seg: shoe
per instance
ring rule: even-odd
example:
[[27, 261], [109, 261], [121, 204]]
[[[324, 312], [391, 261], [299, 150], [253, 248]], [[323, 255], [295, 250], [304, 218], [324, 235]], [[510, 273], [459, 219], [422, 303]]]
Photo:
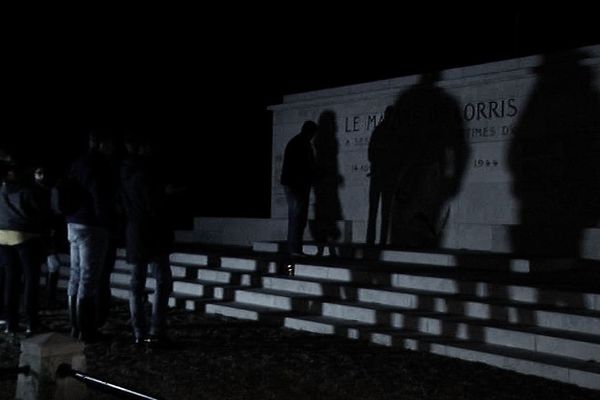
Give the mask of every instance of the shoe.
[[40, 325], [39, 323], [27, 323], [25, 333], [25, 338], [29, 338], [40, 332], [44, 330]]
[[290, 276], [294, 276], [295, 274], [295, 265], [293, 264], [287, 264], [286, 267], [286, 275]]
[[7, 326], [3, 331], [2, 331], [4, 335], [11, 337], [16, 337], [17, 335], [17, 331], [15, 328]]
[[165, 335], [149, 335], [144, 341], [150, 348], [157, 349], [167, 349], [173, 347], [173, 342]]
[[146, 344], [146, 340], [148, 339], [140, 336], [134, 336], [132, 343], [135, 346], [141, 346], [145, 344]]

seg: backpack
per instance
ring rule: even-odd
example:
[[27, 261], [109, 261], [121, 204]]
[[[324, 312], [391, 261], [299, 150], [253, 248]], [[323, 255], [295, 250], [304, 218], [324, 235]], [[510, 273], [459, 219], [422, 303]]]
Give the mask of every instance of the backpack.
[[79, 183], [71, 178], [66, 178], [58, 181], [55, 186], [51, 190], [51, 206], [53, 211], [58, 214], [65, 215], [70, 215], [77, 211], [83, 203], [83, 190]]

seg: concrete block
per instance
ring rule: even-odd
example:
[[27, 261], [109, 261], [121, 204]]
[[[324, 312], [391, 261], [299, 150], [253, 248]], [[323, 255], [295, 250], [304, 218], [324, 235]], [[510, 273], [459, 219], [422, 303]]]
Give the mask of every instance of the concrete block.
[[61, 379], [56, 376], [57, 367], [64, 363], [69, 364], [72, 368], [85, 371], [86, 363], [83, 343], [75, 340], [69, 336], [57, 333], [46, 333], [21, 341], [21, 353], [18, 365], [26, 365], [30, 367], [30, 374], [19, 374], [17, 381], [16, 399], [23, 400], [35, 400], [70, 399], [77, 400], [87, 398], [88, 393], [85, 385], [73, 379], [67, 378]]
[[334, 324], [321, 321], [310, 320], [305, 318], [300, 318], [286, 317], [284, 321], [284, 327], [297, 330], [310, 332], [314, 333], [332, 335], [336, 333], [336, 328]]
[[592, 361], [598, 363], [600, 362], [600, 336], [596, 336], [596, 342], [588, 342], [581, 340], [563, 338], [559, 338], [551, 336], [541, 335], [537, 335], [535, 339], [536, 351], [549, 354], [561, 355], [585, 361]]
[[213, 269], [198, 269], [196, 279], [203, 281], [207, 281], [223, 283], [228, 283], [232, 284], [235, 283], [233, 277], [232, 272]]
[[370, 309], [365, 307], [350, 305], [325, 302], [322, 305], [322, 316], [329, 317], [352, 321], [356, 321], [371, 324], [375, 324], [379, 323], [376, 309]]
[[243, 309], [227, 304], [222, 304], [210, 303], [206, 304], [205, 311], [208, 314], [213, 314], [240, 319], [257, 321], [260, 319], [260, 315], [257, 310]]
[[172, 263], [178, 263], [183, 264], [200, 266], [204, 266], [208, 265], [208, 256], [199, 254], [177, 253], [172, 253], [169, 258]]
[[214, 286], [208, 285], [204, 283], [189, 281], [183, 281], [175, 280], [173, 283], [173, 292], [187, 295], [204, 296], [211, 296], [213, 291]]
[[442, 266], [446, 267], [447, 266], [454, 267], [458, 264], [455, 256], [450, 254], [441, 254], [421, 252], [402, 251], [392, 250], [384, 250], [380, 252], [379, 259], [380, 261], [404, 263], [424, 265]]
[[600, 373], [596, 372], [591, 372], [580, 370], [573, 369], [569, 369], [568, 374], [568, 383], [574, 384], [583, 387], [596, 390], [600, 390]]

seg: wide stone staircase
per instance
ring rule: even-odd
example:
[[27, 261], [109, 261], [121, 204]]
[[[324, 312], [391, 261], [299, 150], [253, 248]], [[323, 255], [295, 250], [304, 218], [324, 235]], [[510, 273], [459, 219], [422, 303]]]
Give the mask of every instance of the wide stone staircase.
[[[497, 367], [600, 390], [600, 271], [597, 265], [574, 265], [571, 260], [551, 259], [514, 259], [505, 255], [471, 252], [431, 252], [369, 249], [361, 246], [336, 246], [320, 249], [313, 245], [305, 245], [304, 252], [313, 256], [290, 259], [282, 255], [280, 242], [255, 243], [253, 250], [232, 248], [191, 249], [171, 254], [170, 260], [174, 279], [174, 289], [169, 306], [240, 319], [261, 321], [291, 329], [363, 340], [385, 346], [395, 346], [489, 364]], [[123, 251], [118, 251], [118, 258], [111, 278], [112, 292], [115, 297], [128, 299], [130, 266], [123, 259]], [[68, 270], [66, 265], [62, 270], [61, 286], [65, 286]], [[148, 293], [152, 292], [155, 280], [148, 278]]]

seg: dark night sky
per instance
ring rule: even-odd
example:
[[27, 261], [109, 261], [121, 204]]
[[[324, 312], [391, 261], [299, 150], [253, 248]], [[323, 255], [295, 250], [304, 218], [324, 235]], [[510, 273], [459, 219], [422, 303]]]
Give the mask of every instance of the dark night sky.
[[[197, 215], [265, 217], [269, 216], [271, 130], [267, 105], [279, 103], [283, 94], [402, 76], [429, 70], [481, 63], [531, 54], [600, 43], [600, 30], [591, 10], [518, 11], [472, 10], [461, 16], [458, 11], [431, 10], [419, 12], [355, 9], [342, 12], [289, 15], [295, 11], [291, 7], [285, 10], [253, 10], [255, 17], [248, 18], [245, 10], [237, 10], [236, 15], [196, 15], [180, 20], [175, 16], [166, 23], [159, 19], [130, 19], [88, 26], [84, 22], [74, 31], [58, 24], [47, 30], [25, 30], [12, 34], [5, 50], [4, 97], [4, 129], [1, 146], [22, 149], [32, 159], [44, 159], [54, 165], [65, 165], [83, 144], [81, 138], [92, 126], [113, 126], [141, 129], [158, 138], [173, 169], [194, 188], [195, 197], [187, 207]], [[277, 11], [286, 16], [278, 19]]]

